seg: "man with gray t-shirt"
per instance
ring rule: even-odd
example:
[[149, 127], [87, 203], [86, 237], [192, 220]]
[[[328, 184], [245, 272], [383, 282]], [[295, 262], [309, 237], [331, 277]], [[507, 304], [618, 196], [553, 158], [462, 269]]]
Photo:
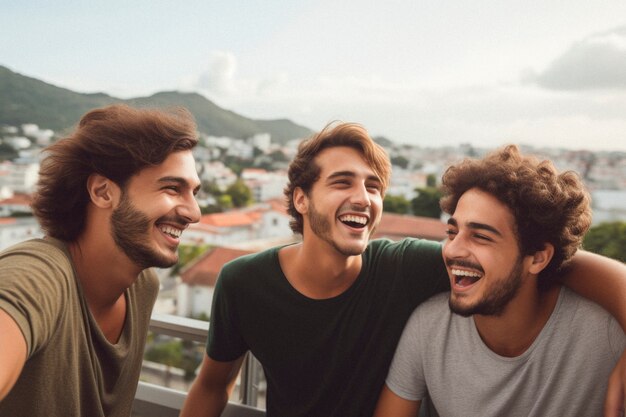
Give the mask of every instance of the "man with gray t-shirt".
[[448, 239], [444, 245], [443, 254], [451, 284], [451, 292], [434, 297], [416, 309], [404, 329], [374, 416], [415, 416], [427, 392], [440, 416], [601, 416], [608, 377], [626, 345], [626, 339], [618, 324], [605, 310], [555, 283], [554, 278], [566, 265], [579, 246], [591, 222], [590, 199], [577, 175], [572, 172], [558, 173], [550, 162], [522, 156], [516, 146], [509, 146], [480, 160], [467, 160], [448, 169], [443, 178], [444, 196], [440, 205], [451, 216], [448, 222]]

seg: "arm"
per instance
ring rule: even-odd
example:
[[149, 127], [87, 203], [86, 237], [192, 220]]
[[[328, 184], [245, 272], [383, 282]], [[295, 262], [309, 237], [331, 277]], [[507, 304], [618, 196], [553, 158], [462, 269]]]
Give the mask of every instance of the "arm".
[[411, 401], [400, 397], [388, 388], [386, 384], [385, 384], [379, 398], [373, 417], [417, 417], [421, 402], [422, 401]]
[[192, 386], [186, 399], [181, 412], [180, 417], [190, 417], [194, 416], [211, 417], [219, 417], [225, 407], [234, 386], [235, 381], [245, 355], [233, 361], [227, 362], [222, 362], [213, 360], [205, 353], [204, 358], [200, 372]]
[[[626, 267], [623, 263], [585, 251], [578, 251], [573, 258], [570, 267], [562, 279], [564, 284], [581, 295], [599, 304], [612, 314], [626, 332]], [[617, 364], [610, 376], [604, 408], [604, 417], [615, 417], [622, 416], [625, 407], [626, 393], [626, 351]]]
[[22, 333], [17, 324], [9, 314], [0, 309], [0, 340], [0, 401], [9, 393], [19, 376], [26, 361], [27, 355], [27, 349], [26, 342]]
[[599, 304], [613, 315], [620, 324], [622, 328], [626, 331], [626, 279], [626, 265], [618, 261], [585, 251], [577, 251], [571, 261], [570, 265], [562, 279], [564, 284], [579, 294]]

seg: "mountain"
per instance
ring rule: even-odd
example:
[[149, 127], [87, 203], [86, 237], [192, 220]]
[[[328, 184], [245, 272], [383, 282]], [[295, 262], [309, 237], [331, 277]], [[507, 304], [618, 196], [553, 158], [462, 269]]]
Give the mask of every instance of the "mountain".
[[34, 123], [45, 129], [50, 129], [61, 133], [75, 125], [83, 114], [94, 108], [116, 103], [124, 103], [139, 107], [170, 107], [179, 105], [188, 108], [194, 116], [200, 132], [210, 135], [245, 139], [257, 133], [270, 133], [274, 142], [283, 143], [289, 140], [307, 137], [312, 133], [311, 129], [296, 124], [286, 119], [270, 120], [259, 120], [251, 119], [221, 108], [206, 98], [196, 93], [166, 92], [157, 93], [151, 96], [128, 99], [119, 99], [103, 93], [84, 94], [57, 87], [39, 80], [16, 73], [0, 65], [0, 124], [16, 126], [26, 123]]

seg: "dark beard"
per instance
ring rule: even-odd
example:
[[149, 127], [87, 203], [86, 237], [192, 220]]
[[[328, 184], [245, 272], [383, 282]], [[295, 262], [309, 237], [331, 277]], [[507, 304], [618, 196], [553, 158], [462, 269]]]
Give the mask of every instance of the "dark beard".
[[143, 269], [151, 267], [165, 268], [174, 265], [177, 261], [166, 258], [144, 243], [149, 238], [150, 222], [147, 216], [133, 206], [129, 199], [123, 191], [121, 198], [120, 204], [113, 212], [111, 218], [111, 232], [117, 246], [134, 262]]
[[489, 293], [483, 296], [483, 298], [473, 305], [466, 306], [456, 305], [450, 296], [449, 305], [451, 311], [462, 316], [467, 317], [474, 315], [500, 316], [508, 304], [516, 295], [522, 283], [522, 259], [520, 255], [517, 260], [508, 278], [499, 283], [497, 287], [491, 289]]

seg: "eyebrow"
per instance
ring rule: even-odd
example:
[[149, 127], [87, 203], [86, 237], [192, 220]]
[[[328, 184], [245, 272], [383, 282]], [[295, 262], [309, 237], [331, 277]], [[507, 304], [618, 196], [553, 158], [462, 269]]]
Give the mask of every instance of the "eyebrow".
[[[468, 222], [467, 225], [470, 228], [476, 230], [484, 230], [489, 231], [498, 236], [500, 237], [504, 236], [495, 228], [487, 224], [476, 222]], [[458, 227], [458, 223], [455, 218], [451, 218], [448, 220], [448, 224], [453, 226]]]
[[[166, 176], [158, 179], [159, 184], [160, 183], [176, 183], [180, 186], [185, 187], [190, 187], [190, 183], [183, 178], [181, 177]], [[200, 189], [201, 185], [197, 185], [193, 190], [193, 193], [196, 194]]]
[[[326, 179], [327, 181], [330, 180], [341, 177], [349, 177], [353, 178], [357, 176], [355, 173], [351, 171], [338, 171], [330, 174]], [[382, 182], [378, 176], [374, 175], [369, 175], [366, 180], [372, 181], [376, 181], [380, 183], [382, 183]]]

